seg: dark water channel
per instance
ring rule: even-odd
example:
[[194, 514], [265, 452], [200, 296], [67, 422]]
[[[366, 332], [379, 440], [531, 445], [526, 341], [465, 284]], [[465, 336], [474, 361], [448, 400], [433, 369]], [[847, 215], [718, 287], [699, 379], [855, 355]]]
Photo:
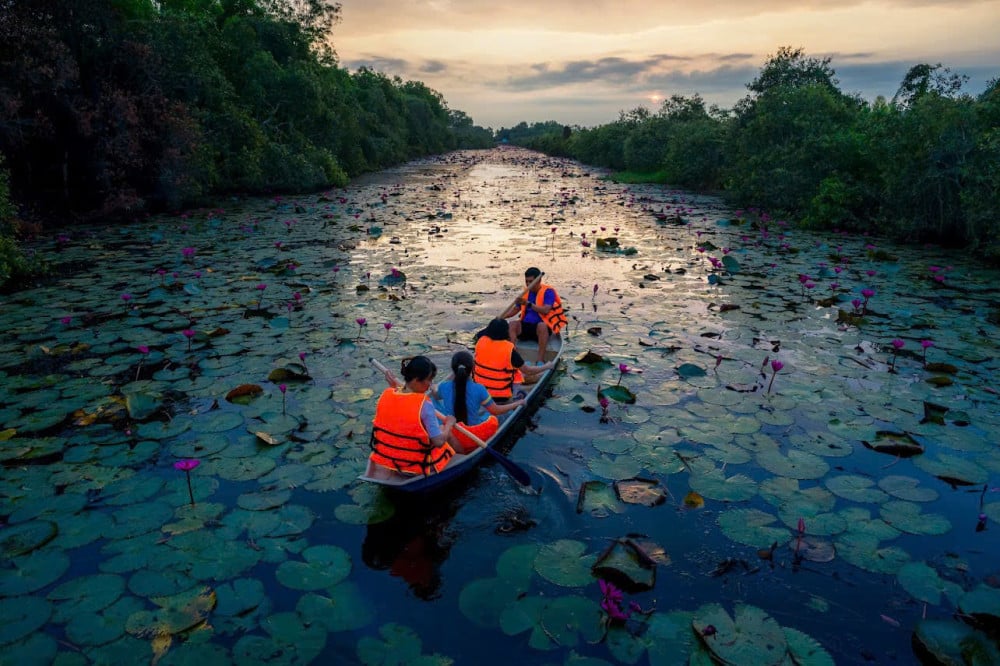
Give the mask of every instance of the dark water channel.
[[[975, 256], [929, 247], [897, 247], [873, 236], [799, 232], [756, 211], [731, 211], [718, 200], [659, 187], [618, 185], [583, 166], [510, 148], [412, 163], [321, 195], [229, 201], [222, 207], [113, 228], [76, 229], [38, 243], [58, 269], [51, 283], [7, 297], [0, 308], [6, 335], [0, 350], [1, 547], [0, 663], [243, 663], [494, 664], [710, 663], [708, 648], [731, 663], [917, 663], [911, 637], [921, 619], [997, 618], [1000, 532], [997, 272], [977, 264]], [[375, 397], [385, 383], [366, 361], [429, 353], [442, 366], [517, 295], [526, 267], [539, 266], [570, 308], [570, 336], [549, 396], [507, 453], [533, 477], [525, 489], [489, 462], [444, 491], [424, 499], [392, 497], [355, 479], [364, 467]], [[627, 622], [607, 625], [594, 563], [617, 540], [639, 543], [654, 560], [655, 582], [625, 592], [638, 608]], [[621, 500], [613, 484], [643, 478], [665, 499], [653, 507]], [[604, 423], [597, 391], [619, 383], [637, 396], [633, 405], [612, 400]], [[243, 384], [259, 387], [246, 405], [225, 397]], [[193, 505], [179, 460], [190, 460]], [[576, 362], [588, 350], [605, 359], [595, 364]]]

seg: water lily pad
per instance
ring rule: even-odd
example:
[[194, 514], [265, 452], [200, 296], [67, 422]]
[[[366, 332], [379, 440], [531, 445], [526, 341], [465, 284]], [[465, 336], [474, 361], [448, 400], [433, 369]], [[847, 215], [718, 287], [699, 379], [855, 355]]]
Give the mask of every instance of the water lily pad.
[[252, 458], [218, 458], [210, 463], [212, 471], [220, 477], [230, 481], [247, 481], [257, 479], [272, 471], [277, 466], [273, 459], [265, 457], [254, 457]]
[[276, 489], [242, 494], [237, 499], [237, 504], [244, 509], [254, 511], [265, 511], [279, 507], [286, 503], [292, 496], [291, 490], [285, 489]]
[[943, 516], [936, 514], [924, 514], [919, 504], [897, 500], [884, 503], [880, 508], [881, 516], [887, 523], [904, 532], [916, 534], [941, 535], [951, 530], [951, 523]]
[[909, 554], [897, 547], [889, 546], [880, 546], [878, 539], [872, 536], [852, 532], [848, 532], [839, 536], [836, 541], [837, 552], [843, 559], [860, 568], [876, 573], [896, 574], [910, 558]]
[[783, 542], [789, 537], [789, 529], [775, 525], [778, 519], [771, 514], [755, 509], [729, 509], [719, 515], [718, 522], [724, 533], [731, 539], [740, 543], [757, 548], [766, 548], [776, 541]]
[[862, 503], [880, 503], [888, 500], [888, 495], [883, 491], [875, 487], [875, 482], [867, 477], [856, 475], [840, 475], [826, 480], [825, 484], [830, 491], [842, 498]]
[[521, 598], [505, 607], [500, 619], [501, 629], [510, 636], [531, 629], [528, 645], [539, 650], [549, 650], [563, 646], [574, 647], [581, 642], [592, 643], [599, 640], [602, 634], [601, 615], [594, 602], [578, 595], [568, 595], [553, 599], [530, 596]]
[[918, 623], [913, 635], [914, 643], [933, 657], [936, 663], [945, 664], [986, 666], [990, 664], [1000, 663], [1000, 651], [987, 635], [965, 624], [952, 620], [940, 620], [924, 619]]
[[707, 375], [707, 371], [703, 367], [690, 363], [684, 363], [676, 368], [676, 371], [681, 378], [685, 379], [689, 379], [697, 377], [703, 377]]
[[302, 554], [304, 561], [287, 561], [278, 566], [276, 573], [278, 581], [286, 587], [301, 590], [317, 590], [333, 586], [344, 580], [350, 572], [351, 566], [350, 556], [341, 548], [330, 545], [308, 547]]
[[1000, 590], [981, 583], [962, 596], [958, 604], [961, 611], [975, 618], [980, 622], [985, 622], [995, 630], [1000, 624]]
[[248, 405], [255, 399], [261, 395], [264, 391], [262, 387], [256, 384], [242, 384], [231, 390], [226, 394], [225, 399], [229, 402], [241, 405]]
[[585, 554], [586, 546], [583, 542], [566, 539], [562, 539], [543, 546], [534, 561], [535, 570], [545, 579], [557, 585], [568, 587], [580, 587], [592, 581], [591, 567], [597, 558], [594, 554]]
[[614, 483], [615, 492], [621, 501], [631, 504], [641, 504], [648, 507], [658, 506], [666, 501], [666, 493], [656, 480], [637, 478], [619, 480]]
[[[785, 660], [788, 647], [784, 632], [779, 624], [761, 609], [743, 604], [737, 604], [732, 618], [720, 604], [707, 604], [696, 610], [691, 625], [716, 659], [727, 664], [777, 664]], [[705, 631], [709, 626], [714, 627], [715, 632]]]
[[[268, 632], [268, 636], [252, 635], [243, 635], [232, 648], [233, 661], [238, 664], [290, 663], [311, 663], [320, 655], [327, 642], [328, 634], [323, 626], [303, 617], [301, 613], [291, 612], [284, 612], [270, 615], [260, 622], [261, 626]], [[295, 660], [290, 659], [290, 655], [294, 655]]]
[[306, 594], [301, 597], [296, 607], [297, 612], [307, 624], [316, 624], [331, 632], [346, 631], [354, 631], [368, 625], [375, 618], [375, 609], [371, 601], [354, 583], [345, 582], [331, 588], [328, 596], [311, 593]]
[[5, 645], [19, 640], [31, 634], [45, 625], [49, 618], [52, 610], [51, 604], [44, 599], [36, 597], [7, 597], [0, 606], [0, 645]]
[[357, 643], [357, 654], [362, 663], [370, 666], [394, 664], [423, 664], [424, 666], [445, 665], [446, 659], [437, 655], [422, 657], [422, 642], [417, 632], [409, 627], [391, 622], [380, 626], [379, 631], [380, 639], [369, 636], [362, 637]]
[[598, 577], [612, 582], [627, 592], [638, 592], [652, 589], [655, 585], [656, 577], [656, 563], [650, 560], [644, 551], [640, 550], [636, 544], [629, 539], [616, 539], [597, 559], [593, 566], [593, 573]]
[[932, 501], [938, 498], [938, 492], [930, 488], [919, 487], [919, 481], [911, 477], [892, 475], [882, 478], [878, 483], [879, 487], [890, 495], [898, 498], [904, 500], [916, 502], [925, 502]]
[[862, 441], [867, 448], [880, 452], [903, 457], [910, 457], [924, 452], [924, 448], [911, 434], [904, 432], [876, 431], [874, 441]]
[[793, 556], [804, 560], [821, 563], [832, 561], [836, 556], [836, 549], [833, 543], [813, 536], [806, 536], [800, 537], [796, 535], [789, 541], [787, 545]]
[[947, 453], [939, 453], [933, 456], [926, 454], [918, 457], [913, 461], [916, 466], [952, 485], [975, 485], [985, 483], [988, 478], [988, 471], [971, 460]]
[[598, 389], [598, 398], [604, 398], [626, 404], [635, 404], [637, 399], [635, 394], [625, 386], [621, 385], [617, 385]]
[[245, 614], [261, 605], [266, 598], [262, 582], [258, 579], [240, 578], [219, 586], [216, 591], [217, 601], [216, 614], [226, 616], [237, 616]]
[[0, 531], [0, 552], [5, 560], [25, 555], [43, 546], [56, 537], [57, 531], [56, 523], [46, 520], [32, 520], [24, 523], [12, 525]]
[[954, 603], [958, 602], [964, 592], [961, 586], [956, 583], [942, 579], [936, 570], [929, 566], [924, 562], [908, 562], [899, 569], [897, 576], [902, 587], [916, 599], [936, 605], [940, 604], [942, 594]]
[[12, 558], [0, 570], [0, 596], [12, 597], [37, 591], [56, 581], [68, 570], [70, 563], [68, 556], [61, 551], [35, 551], [28, 555]]
[[119, 599], [125, 590], [125, 579], [121, 576], [109, 574], [94, 574], [73, 579], [58, 586], [47, 595], [48, 599], [58, 602], [54, 616], [54, 622], [67, 623], [79, 614], [99, 612]]
[[165, 634], [174, 635], [190, 629], [204, 622], [210, 612], [216, 607], [216, 594], [208, 588], [196, 587], [181, 593], [164, 597], [155, 597], [151, 600], [160, 608], [156, 610], [143, 610], [130, 614], [125, 623], [125, 630], [132, 635], [143, 637], [161, 636]]
[[738, 474], [726, 478], [723, 470], [713, 470], [706, 472], [692, 475], [690, 479], [690, 487], [702, 495], [720, 501], [730, 502], [747, 500], [755, 496], [758, 491], [756, 482], [744, 475]]
[[812, 637], [798, 630], [788, 627], [782, 627], [788, 647], [788, 653], [795, 665], [802, 666], [835, 666], [835, 661], [822, 645]]
[[829, 471], [829, 466], [820, 456], [796, 449], [790, 449], [786, 453], [777, 450], [759, 452], [756, 457], [758, 463], [767, 470], [778, 475], [802, 480], [821, 478]]
[[113, 604], [99, 613], [83, 613], [74, 616], [65, 627], [67, 636], [75, 645], [84, 646], [94, 646], [107, 644], [122, 636], [125, 632], [125, 624], [128, 617], [144, 608], [144, 603], [135, 597], [127, 596], [121, 598]]
[[576, 507], [577, 513], [586, 513], [592, 517], [601, 518], [607, 517], [612, 513], [621, 513], [626, 509], [609, 484], [595, 479], [581, 484]]

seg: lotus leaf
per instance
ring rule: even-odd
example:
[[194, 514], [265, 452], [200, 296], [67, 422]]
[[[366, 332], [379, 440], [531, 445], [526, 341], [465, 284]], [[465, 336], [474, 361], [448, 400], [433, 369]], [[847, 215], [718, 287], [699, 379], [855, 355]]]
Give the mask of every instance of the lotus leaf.
[[923, 514], [920, 506], [910, 502], [895, 500], [884, 503], [880, 509], [882, 519], [897, 529], [913, 534], [926, 534], [937, 535], [946, 533], [951, 530], [951, 524], [945, 517], [935, 514]]
[[274, 489], [242, 494], [237, 499], [238, 506], [244, 509], [252, 511], [265, 511], [279, 507], [286, 503], [291, 497], [291, 490], [287, 489]]
[[174, 511], [172, 507], [161, 501], [155, 501], [136, 504], [119, 509], [112, 514], [113, 525], [106, 531], [105, 536], [112, 539], [123, 539], [137, 536], [158, 529], [173, 516]]
[[327, 632], [322, 625], [310, 622], [305, 622], [299, 613], [285, 612], [271, 615], [261, 622], [261, 626], [269, 633], [268, 637], [253, 635], [246, 635], [240, 638], [233, 647], [233, 659], [236, 664], [288, 664], [311, 663], [320, 655], [327, 641]]
[[[317, 492], [324, 492], [341, 489], [351, 484], [365, 468], [365, 463], [361, 461], [346, 461], [332, 465], [324, 465], [315, 469], [314, 480], [306, 485], [306, 489]], [[329, 451], [329, 447], [322, 447]]]
[[112, 521], [107, 513], [95, 511], [88, 511], [77, 514], [59, 517], [57, 521], [59, 526], [59, 534], [53, 542], [53, 546], [64, 550], [79, 547], [93, 542], [101, 538], [104, 533], [110, 528]]
[[996, 626], [1000, 619], [1000, 590], [981, 583], [973, 589], [963, 595], [959, 601], [958, 606], [962, 612], [972, 616], [981, 621], [986, 621], [990, 625]]
[[592, 569], [595, 576], [613, 582], [624, 590], [630, 592], [638, 592], [652, 589], [655, 585], [656, 577], [656, 565], [640, 547], [629, 539], [617, 539], [599, 556]]
[[417, 632], [407, 626], [394, 623], [387, 623], [378, 628], [382, 640], [368, 636], [363, 637], [358, 641], [357, 650], [358, 657], [365, 666], [388, 666], [392, 664], [410, 664], [417, 663], [421, 655], [422, 649], [422, 642]]
[[231, 390], [226, 394], [225, 399], [229, 402], [236, 404], [245, 405], [250, 404], [252, 401], [263, 393], [263, 388], [256, 384], [242, 384]]
[[247, 613], [261, 605], [266, 599], [264, 588], [260, 580], [244, 578], [241, 578], [225, 583], [216, 589], [217, 601], [216, 614], [226, 616], [239, 616]]
[[878, 483], [879, 487], [890, 495], [900, 499], [915, 502], [926, 502], [935, 500], [939, 496], [937, 491], [930, 488], [925, 488], [919, 487], [919, 480], [910, 477], [893, 475], [882, 478]]
[[592, 480], [581, 484], [576, 507], [577, 513], [586, 513], [592, 517], [601, 518], [607, 517], [612, 513], [622, 513], [625, 509], [620, 500], [613, 491], [610, 485], [602, 481]]
[[0, 532], [0, 553], [5, 561], [9, 559], [25, 555], [43, 546], [56, 537], [57, 531], [56, 523], [46, 520], [30, 520], [32, 521], [13, 525]]
[[268, 487], [272, 487], [293, 489], [304, 485], [311, 481], [315, 473], [315, 469], [308, 465], [296, 463], [288, 463], [280, 466], [260, 479], [260, 483]]
[[675, 369], [679, 376], [685, 380], [698, 377], [703, 377], [707, 375], [707, 371], [701, 366], [690, 363], [684, 363]]
[[829, 465], [820, 457], [810, 453], [796, 449], [789, 449], [785, 455], [780, 451], [763, 451], [756, 454], [757, 461], [761, 466], [775, 474], [801, 480], [821, 478], [829, 471]]
[[[44, 625], [49, 619], [52, 609], [51, 604], [44, 599], [36, 597], [8, 597], [0, 607], [0, 645], [7, 645], [30, 635]], [[25, 663], [29, 653], [25, 653], [22, 658], [10, 663]], [[4, 652], [0, 651], [0, 659]]]
[[867, 477], [856, 475], [842, 475], [826, 479], [826, 487], [836, 495], [845, 499], [863, 503], [880, 503], [888, 500], [888, 494], [875, 487], [875, 482]]
[[811, 536], [794, 536], [787, 545], [793, 556], [804, 560], [821, 563], [832, 561], [836, 555], [836, 550], [833, 543]]
[[881, 540], [887, 540], [896, 538], [901, 534], [900, 530], [888, 524], [880, 518], [873, 518], [868, 510], [860, 507], [851, 507], [837, 512], [843, 516], [847, 524], [848, 532], [858, 535], [865, 535]]
[[37, 591], [55, 582], [68, 570], [70, 562], [69, 557], [61, 551], [43, 550], [7, 560], [4, 567], [0, 569], [0, 596], [12, 597]]
[[935, 456], [923, 455], [915, 459], [916, 466], [952, 485], [973, 485], [985, 483], [988, 478], [988, 472], [972, 460], [945, 453], [939, 453]]
[[899, 569], [897, 576], [902, 587], [916, 599], [936, 605], [940, 604], [942, 593], [953, 603], [957, 603], [964, 592], [961, 586], [955, 583], [942, 579], [937, 571], [923, 562], [908, 562]]
[[[135, 597], [127, 596], [121, 598], [113, 604], [99, 613], [84, 613], [75, 615], [66, 626], [66, 634], [70, 641], [79, 646], [90, 646], [103, 645], [120, 638], [125, 632], [125, 624], [128, 617], [142, 610], [144, 606], [142, 602]], [[148, 645], [141, 646], [148, 651]]]
[[914, 641], [935, 659], [937, 663], [974, 666], [986, 666], [1000, 662], [1000, 651], [987, 635], [962, 623], [952, 620], [934, 620], [924, 619], [918, 623], [913, 636]]
[[692, 475], [690, 479], [690, 485], [693, 490], [705, 496], [715, 500], [728, 502], [748, 500], [757, 494], [757, 483], [745, 475], [739, 474], [728, 477], [720, 470], [712, 470], [707, 472]]
[[244, 417], [241, 413], [234, 412], [215, 411], [209, 418], [203, 418], [198, 420], [193, 428], [195, 432], [202, 434], [220, 433], [235, 429], [244, 423]]
[[151, 600], [160, 608], [154, 611], [143, 610], [130, 614], [125, 623], [125, 630], [132, 635], [143, 637], [160, 636], [164, 634], [177, 634], [190, 629], [204, 622], [209, 612], [215, 608], [216, 602], [215, 592], [207, 588], [195, 587], [181, 593], [164, 597], [155, 597]]
[[346, 631], [354, 631], [368, 625], [375, 618], [375, 610], [371, 602], [354, 583], [344, 582], [329, 589], [329, 597], [313, 593], [306, 594], [301, 597], [296, 607], [297, 612], [307, 624], [320, 626], [331, 632]]
[[[56, 663], [56, 656], [58, 648], [55, 640], [46, 633], [35, 631], [25, 639], [5, 645], [2, 635], [0, 635], [0, 661], [13, 664], [51, 664]], [[72, 666], [64, 660], [59, 666]], [[82, 657], [79, 661], [80, 666], [84, 663]]]
[[615, 492], [621, 501], [631, 504], [641, 504], [649, 507], [658, 506], [666, 501], [666, 493], [657, 480], [637, 478], [614, 481]]
[[59, 602], [55, 609], [53, 621], [59, 623], [65, 623], [82, 614], [98, 612], [109, 606], [120, 598], [125, 590], [125, 579], [118, 575], [104, 574], [94, 574], [73, 579], [58, 586], [47, 595], [48, 600]]
[[877, 573], [896, 574], [900, 569], [910, 558], [909, 554], [899, 548], [893, 547], [880, 547], [878, 539], [870, 535], [848, 532], [839, 536], [836, 542], [837, 551], [843, 559], [865, 570]]
[[[785, 659], [788, 648], [784, 632], [778, 623], [759, 608], [743, 604], [736, 604], [733, 619], [720, 604], [707, 604], [696, 610], [691, 625], [716, 659], [728, 664], [779, 664]], [[707, 626], [714, 626], [715, 632], [704, 632]]]
[[244, 458], [218, 458], [209, 462], [207, 466], [211, 472], [228, 481], [247, 481], [257, 479], [269, 473], [277, 466], [273, 459], [265, 457], [246, 457]]
[[278, 568], [276, 572], [277, 579], [286, 587], [302, 590], [317, 590], [333, 586], [344, 580], [350, 572], [351, 566], [350, 556], [341, 548], [329, 545], [310, 547], [303, 551], [304, 562], [294, 561], [284, 561]]
[[507, 606], [500, 618], [501, 627], [509, 636], [531, 629], [532, 633], [529, 639], [529, 645], [536, 649], [546, 650], [564, 646], [576, 646], [581, 638], [590, 644], [599, 640], [603, 632], [601, 624], [601, 613], [594, 602], [578, 595], [570, 595], [549, 599], [542, 597], [525, 597]]
[[798, 630], [787, 627], [781, 627], [786, 639], [789, 654], [794, 664], [801, 666], [834, 666], [835, 662], [830, 654], [812, 637]]
[[862, 441], [867, 448], [880, 452], [903, 457], [908, 457], [924, 453], [924, 447], [908, 433], [903, 432], [877, 431], [873, 441]]
[[757, 548], [766, 548], [776, 541], [783, 541], [789, 537], [789, 530], [783, 527], [772, 526], [777, 522], [777, 518], [770, 514], [756, 509], [729, 509], [719, 515], [718, 522], [724, 533], [731, 539], [740, 543]]
[[607, 479], [614, 479], [634, 477], [642, 471], [642, 466], [641, 462], [628, 455], [623, 455], [614, 457], [603, 455], [591, 459], [588, 464], [589, 468], [596, 474]]
[[192, 588], [197, 582], [185, 571], [167, 569], [158, 571], [148, 570], [141, 570], [134, 573], [128, 580], [128, 590], [139, 597], [147, 598], [173, 595]]
[[620, 385], [606, 387], [598, 389], [598, 398], [605, 398], [626, 404], [634, 404], [636, 401], [636, 395], [625, 386]]
[[565, 587], [580, 587], [592, 581], [591, 567], [597, 558], [593, 554], [585, 555], [586, 546], [583, 542], [566, 539], [562, 539], [543, 546], [536, 557], [534, 563], [535, 570], [544, 578], [550, 582]]

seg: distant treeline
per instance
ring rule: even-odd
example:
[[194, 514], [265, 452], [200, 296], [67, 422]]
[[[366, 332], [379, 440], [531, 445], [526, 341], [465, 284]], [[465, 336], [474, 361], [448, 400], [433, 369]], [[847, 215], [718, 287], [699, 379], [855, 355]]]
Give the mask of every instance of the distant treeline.
[[492, 146], [492, 131], [476, 127], [464, 112], [449, 109], [441, 95], [419, 82], [405, 81], [366, 69], [351, 73], [339, 66], [328, 39], [341, 11], [338, 3], [321, 0], [6, 0], [0, 13], [0, 146], [10, 171], [12, 190], [22, 199], [64, 204], [68, 210], [108, 212], [187, 205], [206, 194], [228, 191], [300, 191], [345, 184], [351, 176], [463, 146]]
[[995, 78], [978, 98], [960, 92], [966, 79], [939, 65], [916, 65], [909, 70], [892, 100], [869, 102], [840, 91], [829, 59], [816, 59], [787, 46], [771, 57], [748, 87], [749, 93], [730, 110], [707, 107], [700, 96], [672, 96], [654, 114], [641, 107], [621, 114], [617, 121], [591, 129], [569, 128], [553, 121], [499, 130], [498, 139], [622, 172], [622, 178], [649, 179], [699, 191], [720, 191], [737, 205], [755, 206], [811, 227], [875, 232], [911, 241], [930, 241], [983, 247], [997, 258], [1000, 245], [1000, 86]]
[[419, 82], [405, 81], [366, 69], [351, 73], [338, 65], [329, 37], [340, 16], [340, 5], [329, 0], [4, 0], [0, 5], [0, 279], [23, 268], [11, 253], [12, 195], [25, 212], [69, 214], [67, 218], [188, 207], [208, 195], [232, 191], [255, 192], [305, 191], [344, 184], [353, 176], [422, 156], [462, 147], [492, 147], [492, 131], [476, 126], [464, 112], [450, 109], [440, 94]]

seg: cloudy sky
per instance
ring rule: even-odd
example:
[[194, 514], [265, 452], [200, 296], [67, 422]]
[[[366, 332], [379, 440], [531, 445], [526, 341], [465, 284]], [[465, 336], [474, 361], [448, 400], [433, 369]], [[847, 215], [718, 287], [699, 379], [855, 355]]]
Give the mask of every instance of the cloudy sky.
[[878, 95], [892, 97], [908, 68], [917, 63], [941, 64], [970, 78], [966, 91], [981, 92], [989, 80], [1000, 75], [1000, 0], [795, 0], [405, 0], [341, 0], [342, 16], [332, 40], [342, 65], [352, 70], [363, 65], [405, 80], [420, 80], [443, 95], [450, 108], [467, 112], [478, 125], [497, 128], [552, 119], [565, 124], [591, 126], [614, 121], [620, 112], [644, 105], [655, 112], [664, 96], [699, 93], [710, 103], [731, 108], [769, 56], [783, 46], [802, 47], [809, 56], [830, 57], [842, 90], [873, 99]]

